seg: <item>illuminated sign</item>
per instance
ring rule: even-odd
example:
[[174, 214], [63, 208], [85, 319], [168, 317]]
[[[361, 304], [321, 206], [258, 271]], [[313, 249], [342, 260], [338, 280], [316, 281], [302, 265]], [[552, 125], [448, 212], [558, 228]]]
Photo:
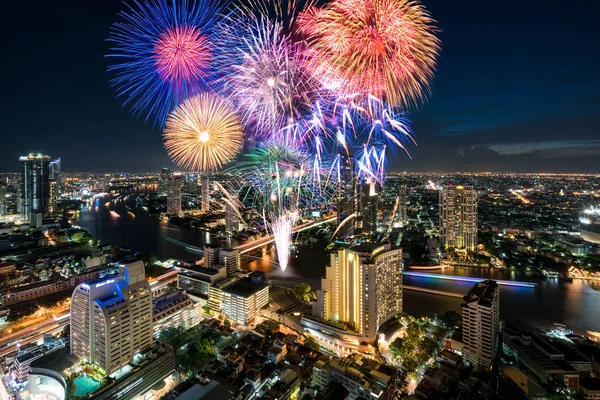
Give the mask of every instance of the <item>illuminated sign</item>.
[[101, 282], [95, 285], [96, 289], [97, 288], [116, 282], [115, 281], [114, 279], [110, 279], [103, 282]]

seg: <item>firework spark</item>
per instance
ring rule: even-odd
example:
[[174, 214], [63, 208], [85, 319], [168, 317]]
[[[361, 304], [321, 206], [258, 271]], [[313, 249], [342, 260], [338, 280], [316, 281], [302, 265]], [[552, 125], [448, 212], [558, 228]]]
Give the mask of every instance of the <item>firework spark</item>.
[[217, 95], [205, 93], [187, 99], [172, 112], [167, 121], [164, 133], [164, 145], [169, 155], [177, 165], [190, 170], [199, 171], [216, 170], [236, 156], [241, 151], [243, 144], [243, 128], [232, 104], [227, 100]]
[[266, 19], [281, 25], [285, 34], [292, 33], [296, 25], [297, 19], [301, 12], [310, 8], [315, 4], [316, 0], [250, 0], [242, 2], [238, 10], [242, 18], [247, 17], [254, 19]]
[[[243, 115], [245, 123], [251, 126], [255, 134], [264, 137], [279, 134], [281, 129], [296, 119], [306, 110], [317, 91], [318, 83], [302, 66], [304, 62], [300, 46], [292, 43], [289, 36], [284, 34], [281, 25], [264, 19], [247, 21], [246, 27], [237, 30], [231, 29], [225, 31], [230, 39], [225, 39], [235, 51], [224, 60], [225, 70], [229, 72], [224, 77], [225, 84]], [[240, 62], [231, 62], [232, 58]]]
[[275, 244], [277, 252], [278, 260], [280, 267], [284, 272], [287, 267], [289, 262], [290, 250], [290, 245], [292, 237], [292, 228], [295, 218], [291, 215], [285, 214], [275, 217], [271, 225], [271, 227], [274, 237]]
[[124, 104], [129, 106], [136, 116], [145, 115], [145, 120], [154, 119], [155, 123], [163, 125], [169, 112], [183, 100], [209, 87], [215, 72], [210, 65], [216, 49], [214, 45], [221, 8], [218, 2], [211, 0], [182, 0], [178, 1], [160, 0], [136, 1], [119, 15], [122, 20], [113, 24], [108, 40], [112, 46], [107, 56], [117, 61], [107, 69], [115, 74], [111, 82], [117, 90], [118, 96], [124, 98]]
[[402, 104], [406, 106], [417, 105], [423, 101], [429, 92], [441, 41], [435, 35], [436, 29], [428, 11], [415, 0], [335, 0], [321, 8], [311, 7], [301, 14], [298, 19], [299, 31], [308, 36], [310, 42], [308, 69], [323, 82], [326, 87], [336, 89], [338, 93], [359, 93], [376, 95], [382, 97], [393, 104]]

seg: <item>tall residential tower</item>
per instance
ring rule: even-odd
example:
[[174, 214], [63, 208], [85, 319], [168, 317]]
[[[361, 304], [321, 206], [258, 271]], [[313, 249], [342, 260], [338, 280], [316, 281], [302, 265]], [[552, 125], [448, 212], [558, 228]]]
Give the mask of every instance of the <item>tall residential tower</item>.
[[22, 165], [21, 192], [22, 217], [27, 220], [31, 220], [34, 214], [43, 216], [47, 215], [49, 206], [50, 196], [49, 171], [50, 157], [39, 153], [32, 153], [27, 156], [23, 156], [18, 159]]
[[442, 242], [442, 246], [446, 248], [453, 247], [457, 249], [474, 250], [477, 244], [477, 194], [475, 190], [472, 186], [462, 186], [447, 186], [443, 188], [439, 195], [439, 204], [440, 234]]

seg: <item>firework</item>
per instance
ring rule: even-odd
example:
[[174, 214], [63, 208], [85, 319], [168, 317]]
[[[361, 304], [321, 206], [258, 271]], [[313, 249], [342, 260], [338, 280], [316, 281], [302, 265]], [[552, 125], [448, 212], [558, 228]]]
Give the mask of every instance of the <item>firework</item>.
[[239, 186], [237, 190], [244, 203], [255, 208], [274, 211], [278, 214], [287, 210], [302, 210], [327, 207], [334, 194], [330, 183], [334, 180], [330, 172], [320, 168], [314, 168], [314, 160], [312, 156], [305, 148], [290, 143], [282, 144], [276, 141], [269, 141], [261, 144], [233, 167], [229, 172], [234, 173]]
[[206, 93], [197, 95], [186, 100], [173, 111], [167, 120], [164, 132], [164, 145], [169, 155], [177, 165], [190, 170], [199, 171], [216, 170], [236, 156], [241, 151], [243, 143], [243, 128], [232, 104], [227, 100], [217, 95]]
[[311, 7], [301, 14], [298, 19], [299, 31], [308, 36], [309, 44], [307, 69], [320, 78], [325, 87], [336, 89], [337, 93], [357, 93], [370, 94], [385, 98], [393, 104], [402, 104], [406, 106], [417, 105], [423, 101], [429, 92], [440, 47], [440, 42], [435, 35], [436, 29], [428, 11], [415, 0], [335, 0], [321, 8]]
[[288, 35], [284, 34], [281, 25], [264, 19], [256, 20], [250, 19], [244, 28], [235, 30], [228, 28], [223, 36], [229, 36], [228, 42], [234, 51], [223, 60], [224, 68], [228, 73], [224, 77], [225, 84], [242, 113], [245, 123], [250, 125], [255, 134], [263, 137], [277, 135], [282, 128], [299, 117], [307, 109], [316, 92], [317, 82], [302, 66], [304, 62], [300, 46], [292, 43]]
[[242, 2], [238, 9], [239, 15], [243, 18], [245, 17], [253, 19], [266, 19], [281, 25], [283, 31], [287, 34], [292, 33], [296, 25], [297, 19], [301, 12], [310, 8], [315, 4], [315, 0], [250, 0]]
[[115, 63], [107, 69], [115, 74], [111, 81], [119, 96], [124, 98], [124, 104], [130, 107], [134, 115], [145, 115], [145, 119], [153, 118], [159, 125], [163, 124], [169, 112], [183, 100], [209, 87], [213, 70], [211, 62], [217, 49], [214, 44], [221, 6], [214, 0], [181, 0], [172, 2], [168, 0], [151, 0], [147, 1], [134, 1], [127, 11], [119, 13], [121, 20], [113, 25], [108, 40], [112, 45], [111, 52], [107, 57], [115, 58]]
[[321, 167], [328, 164], [341, 168], [337, 157], [342, 154], [353, 161], [357, 178], [370, 177], [381, 182], [385, 174], [386, 161], [389, 153], [394, 154], [400, 150], [410, 157], [409, 145], [416, 145], [411, 126], [406, 114], [385, 104], [381, 99], [374, 96], [353, 96], [340, 98], [335, 101], [316, 102], [312, 113], [293, 126], [294, 133], [288, 135], [298, 141], [311, 146], [315, 165]]
[[291, 214], [284, 214], [274, 218], [271, 227], [277, 252], [278, 260], [280, 266], [283, 271], [287, 268], [289, 261], [290, 249], [290, 245], [292, 237], [292, 228], [295, 219]]

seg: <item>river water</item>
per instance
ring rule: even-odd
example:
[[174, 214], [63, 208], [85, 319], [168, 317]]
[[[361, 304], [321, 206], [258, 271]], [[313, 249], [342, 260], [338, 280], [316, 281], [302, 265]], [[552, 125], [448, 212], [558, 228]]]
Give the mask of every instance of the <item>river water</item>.
[[[561, 323], [581, 334], [588, 330], [600, 332], [600, 282], [587, 282], [579, 280], [567, 283], [551, 279], [538, 281], [535, 288], [500, 286], [500, 319], [511, 321], [520, 327], [533, 329], [549, 327], [554, 323]], [[202, 257], [198, 254], [187, 251], [185, 247], [165, 240], [171, 238], [200, 248], [206, 243], [213, 243], [218, 239], [205, 232], [195, 232], [190, 229], [177, 226], [150, 216], [143, 210], [135, 208], [134, 203], [128, 202], [135, 217], [128, 214], [125, 204], [112, 205], [110, 209], [120, 214], [119, 218], [112, 216], [108, 208], [103, 206], [82, 208], [77, 224], [103, 243], [121, 246], [137, 251], [152, 252], [160, 259], [172, 258], [194, 260]], [[292, 253], [289, 267], [284, 271], [274, 264], [277, 255], [271, 246], [263, 251], [257, 250], [250, 255], [261, 259], [243, 258], [244, 267], [267, 272], [275, 285], [292, 286], [300, 282], [307, 282], [313, 287], [320, 287], [320, 278], [324, 272], [329, 257], [323, 251], [303, 248]], [[404, 290], [404, 311], [417, 316], [449, 310], [460, 312], [462, 299], [408, 290]], [[466, 294], [474, 283], [409, 276], [404, 276], [404, 284], [443, 291]], [[514, 272], [474, 268], [451, 267], [441, 271], [426, 271], [444, 274], [508, 280], [528, 280], [518, 276]], [[226, 244], [236, 246], [236, 241], [230, 241]]]

